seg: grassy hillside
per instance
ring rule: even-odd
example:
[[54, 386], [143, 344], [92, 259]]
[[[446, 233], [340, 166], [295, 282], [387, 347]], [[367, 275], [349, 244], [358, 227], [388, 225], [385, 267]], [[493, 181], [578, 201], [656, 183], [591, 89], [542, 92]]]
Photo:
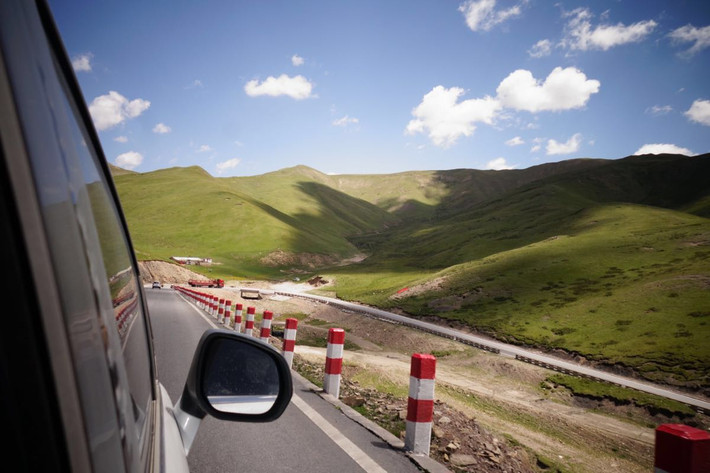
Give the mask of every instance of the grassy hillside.
[[[217, 263], [210, 271], [228, 278], [241, 277], [285, 278], [301, 272], [322, 274], [335, 282], [338, 297], [406, 311], [416, 316], [434, 315], [470, 326], [504, 340], [566, 352], [640, 373], [648, 378], [708, 391], [710, 371], [710, 243], [710, 155], [696, 157], [670, 156], [631, 157], [619, 160], [574, 160], [509, 171], [423, 171], [384, 175], [329, 176], [302, 165], [259, 176], [217, 179], [198, 168], [160, 170], [152, 173], [114, 175], [139, 259], [166, 259], [173, 255], [213, 257]], [[336, 262], [359, 252], [369, 256], [362, 264], [339, 267]]]

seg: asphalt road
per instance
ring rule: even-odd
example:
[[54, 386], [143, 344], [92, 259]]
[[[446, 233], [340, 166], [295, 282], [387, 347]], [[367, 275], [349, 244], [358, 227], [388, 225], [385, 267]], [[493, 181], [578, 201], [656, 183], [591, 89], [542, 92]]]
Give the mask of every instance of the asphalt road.
[[[190, 469], [194, 472], [227, 472], [240, 471], [332, 473], [366, 472], [419, 472], [418, 467], [403, 453], [394, 449], [359, 424], [354, 422], [313, 391], [297, 375], [294, 379], [294, 397], [282, 417], [272, 423], [258, 424], [219, 421], [208, 417], [203, 421], [188, 458]], [[197, 342], [204, 330], [214, 327], [212, 320], [171, 289], [146, 289], [154, 339], [158, 376], [174, 403], [179, 399]]]

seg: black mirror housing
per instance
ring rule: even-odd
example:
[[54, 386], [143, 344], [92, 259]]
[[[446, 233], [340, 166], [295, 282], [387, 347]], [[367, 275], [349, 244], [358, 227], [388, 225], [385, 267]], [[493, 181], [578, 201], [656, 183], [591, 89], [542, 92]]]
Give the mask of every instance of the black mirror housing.
[[[245, 422], [270, 422], [281, 416], [291, 399], [293, 390], [290, 368], [279, 351], [255, 338], [234, 332], [220, 329], [212, 329], [204, 333], [197, 347], [181, 398], [179, 408], [186, 413], [199, 419], [208, 414], [218, 419]], [[266, 403], [253, 400], [268, 398]], [[253, 404], [260, 408], [252, 409]]]

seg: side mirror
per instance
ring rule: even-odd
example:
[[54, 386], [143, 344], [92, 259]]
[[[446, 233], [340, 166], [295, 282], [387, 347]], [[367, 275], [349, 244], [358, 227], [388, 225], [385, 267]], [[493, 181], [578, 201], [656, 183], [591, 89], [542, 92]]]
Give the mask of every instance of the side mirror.
[[175, 416], [180, 428], [186, 453], [192, 444], [201, 420], [207, 414], [219, 419], [248, 422], [267, 422], [277, 419], [285, 410], [291, 398], [293, 390], [290, 370], [282, 355], [277, 350], [255, 338], [226, 330], [217, 329], [205, 331], [198, 345], [182, 395], [175, 407]]

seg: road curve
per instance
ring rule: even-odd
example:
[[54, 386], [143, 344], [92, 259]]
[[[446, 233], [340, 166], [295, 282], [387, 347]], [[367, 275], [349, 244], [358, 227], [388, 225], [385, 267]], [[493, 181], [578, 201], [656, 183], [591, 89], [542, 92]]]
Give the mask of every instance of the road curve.
[[[710, 413], [710, 402], [700, 399], [656, 385], [617, 375], [590, 367], [567, 361], [513, 345], [462, 332], [457, 330], [414, 319], [386, 311], [328, 297], [286, 291], [262, 289], [258, 291], [263, 295], [278, 295], [304, 298], [331, 305], [367, 316], [398, 323], [454, 340], [482, 349], [565, 373], [578, 375], [610, 383], [667, 398], [689, 405], [701, 413]], [[252, 287], [243, 289], [255, 290]]]

